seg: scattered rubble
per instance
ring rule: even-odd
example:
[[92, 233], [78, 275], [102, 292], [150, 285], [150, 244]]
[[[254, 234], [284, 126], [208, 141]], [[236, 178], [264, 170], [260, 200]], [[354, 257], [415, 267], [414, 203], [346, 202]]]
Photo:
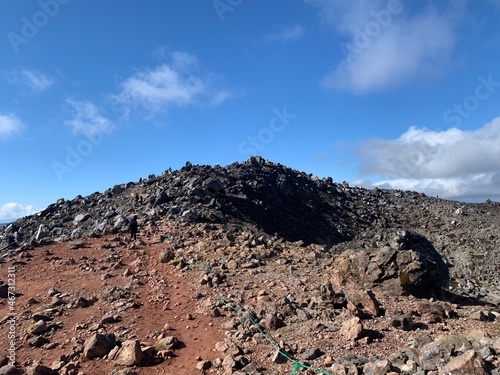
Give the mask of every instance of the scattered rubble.
[[[113, 187], [102, 193], [58, 201], [39, 213], [0, 228], [0, 262], [15, 269], [16, 367], [9, 367], [8, 353], [0, 349], [0, 373], [140, 375], [173, 371], [180, 374], [286, 374], [301, 370], [311, 374], [400, 374], [419, 375], [500, 374], [500, 287], [497, 275], [500, 264], [497, 256], [499, 207], [491, 204], [467, 204], [439, 199], [412, 192], [355, 188], [286, 168], [255, 156], [244, 163], [220, 167], [187, 165], [180, 170]], [[138, 240], [129, 243], [126, 228], [127, 218], [137, 213], [140, 227]], [[7, 274], [0, 276], [0, 308], [8, 311], [9, 292]], [[9, 317], [0, 320], [0, 347], [8, 348]], [[134, 194], [141, 194], [143, 205], [133, 201]]]

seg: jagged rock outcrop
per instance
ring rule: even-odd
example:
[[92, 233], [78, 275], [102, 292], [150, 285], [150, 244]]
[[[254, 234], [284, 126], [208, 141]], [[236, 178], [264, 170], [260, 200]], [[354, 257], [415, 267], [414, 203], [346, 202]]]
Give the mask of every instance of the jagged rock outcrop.
[[351, 249], [343, 252], [334, 260], [331, 282], [334, 287], [338, 288], [346, 286], [357, 288], [371, 289], [375, 287], [380, 287], [389, 292], [397, 294], [412, 294], [423, 297], [435, 294], [448, 287], [450, 279], [448, 269], [441, 256], [427, 239], [420, 235], [409, 231], [400, 231], [395, 234], [389, 246], [372, 249]]

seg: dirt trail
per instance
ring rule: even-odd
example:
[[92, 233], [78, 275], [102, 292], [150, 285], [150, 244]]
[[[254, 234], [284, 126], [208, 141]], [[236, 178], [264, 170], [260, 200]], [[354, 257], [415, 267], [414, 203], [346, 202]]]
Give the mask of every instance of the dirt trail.
[[[199, 359], [212, 360], [218, 356], [214, 349], [216, 342], [223, 340], [223, 334], [220, 330], [220, 319], [216, 321], [197, 309], [200, 301], [194, 298], [195, 280], [189, 279], [171, 264], [159, 263], [158, 254], [166, 248], [167, 244], [139, 244], [135, 250], [112, 236], [82, 242], [83, 248], [70, 249], [71, 243], [59, 243], [29, 250], [30, 257], [13, 259], [1, 265], [3, 279], [7, 277], [7, 267], [15, 266], [17, 297], [15, 301], [17, 357], [17, 362], [25, 366], [38, 361], [49, 367], [62, 355], [66, 355], [92, 335], [104, 315], [109, 313], [122, 317], [120, 322], [104, 325], [104, 331], [114, 333], [120, 340], [133, 339], [156, 344], [155, 333], [164, 332], [168, 336], [175, 336], [179, 342], [179, 349], [174, 350], [174, 357], [165, 359], [159, 363], [148, 363], [146, 367], [139, 367], [134, 370], [139, 374], [197, 374], [196, 365]], [[61, 292], [62, 305], [57, 307], [63, 312], [50, 322], [60, 328], [44, 335], [49, 341], [49, 349], [27, 346], [28, 331], [33, 322], [31, 318], [33, 313], [45, 310], [55, 298], [48, 293], [51, 288]], [[82, 360], [80, 371], [92, 375], [108, 374], [115, 366], [110, 360]], [[131, 294], [127, 299], [113, 302], [102, 297], [113, 287], [129, 290]], [[8, 323], [0, 326], [0, 348], [8, 347]], [[87, 308], [76, 306], [80, 296], [92, 302]], [[8, 303], [2, 298], [0, 308], [2, 317], [8, 314]], [[136, 307], [126, 308], [132, 299], [136, 303]], [[170, 329], [163, 329], [167, 323]]]

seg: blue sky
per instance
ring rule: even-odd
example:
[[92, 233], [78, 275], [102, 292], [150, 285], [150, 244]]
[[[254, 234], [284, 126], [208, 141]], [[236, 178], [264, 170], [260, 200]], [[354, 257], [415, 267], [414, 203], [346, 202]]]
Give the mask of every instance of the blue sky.
[[176, 170], [189, 161], [195, 164], [225, 164], [245, 160], [252, 154], [313, 174], [366, 187], [409, 189], [458, 200], [500, 199], [500, 30], [497, 26], [500, 13], [500, 0], [417, 1], [413, 0], [233, 0], [105, 1], [49, 0], [31, 1], [3, 0], [0, 16], [0, 161], [0, 221], [7, 221], [40, 210], [60, 198], [73, 199], [77, 194], [85, 195], [171, 168]]

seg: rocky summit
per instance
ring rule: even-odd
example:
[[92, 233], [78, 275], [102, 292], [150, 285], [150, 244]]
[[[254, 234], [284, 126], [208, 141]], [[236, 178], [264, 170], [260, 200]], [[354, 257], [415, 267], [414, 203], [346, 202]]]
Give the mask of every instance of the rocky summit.
[[[57, 201], [37, 214], [0, 227], [0, 306], [5, 317], [0, 321], [0, 374], [295, 374], [500, 374], [500, 296], [499, 269], [500, 207], [493, 202], [463, 203], [406, 191], [359, 188], [316, 177], [254, 156], [243, 163], [215, 167], [186, 164], [183, 168], [113, 186], [104, 192]], [[128, 238], [127, 223], [136, 214], [140, 229], [136, 240]]]

